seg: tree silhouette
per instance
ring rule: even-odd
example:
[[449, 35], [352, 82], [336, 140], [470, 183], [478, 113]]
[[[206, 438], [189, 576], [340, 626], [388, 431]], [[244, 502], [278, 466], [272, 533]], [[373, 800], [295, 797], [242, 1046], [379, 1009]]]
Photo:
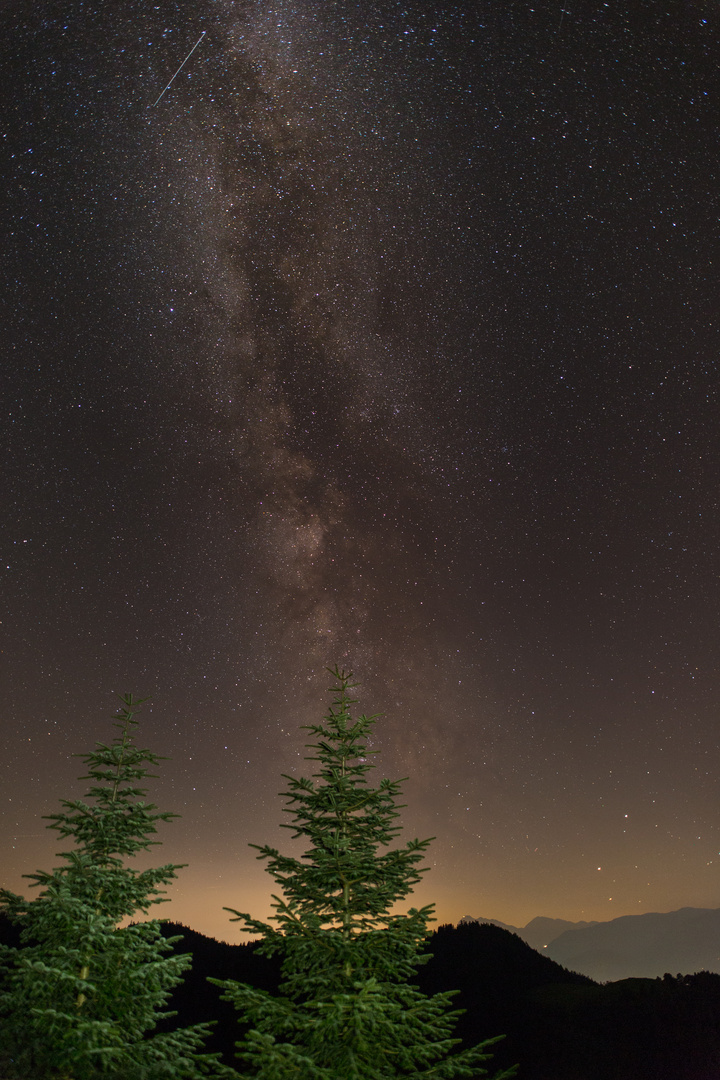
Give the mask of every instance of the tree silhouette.
[[[418, 952], [426, 938], [434, 904], [399, 915], [393, 909], [420, 881], [423, 870], [417, 869], [431, 840], [412, 840], [403, 847], [390, 847], [398, 833], [400, 781], [382, 780], [378, 788], [368, 787], [369, 755], [366, 739], [377, 717], [351, 718], [351, 675], [334, 668], [335, 697], [324, 724], [311, 726], [310, 760], [320, 764], [312, 780], [288, 777], [287, 801], [295, 838], [304, 836], [310, 845], [301, 859], [284, 856], [272, 847], [255, 845], [284, 896], [274, 896], [274, 926], [228, 908], [247, 931], [260, 933], [264, 955], [280, 954], [282, 961], [280, 992], [277, 996], [231, 980], [210, 980], [223, 988], [249, 1029], [237, 1045], [245, 1076], [271, 1080], [384, 1080], [397, 1077], [430, 1080], [481, 1077], [495, 1038], [463, 1051], [454, 1051], [453, 1027], [459, 1012], [449, 1009], [453, 991], [426, 996], [411, 982], [426, 959]], [[502, 1073], [502, 1078], [514, 1075], [514, 1069]]]
[[191, 962], [190, 957], [168, 955], [177, 939], [164, 940], [157, 920], [121, 927], [122, 921], [163, 902], [162, 887], [175, 878], [180, 866], [171, 864], [141, 872], [126, 865], [124, 860], [152, 847], [156, 823], [178, 816], [171, 813], [155, 813], [156, 805], [143, 802], [146, 790], [137, 786], [162, 758], [134, 744], [135, 712], [141, 703], [127, 694], [114, 723], [119, 732], [110, 745], [100, 743], [92, 753], [81, 755], [89, 771], [82, 779], [94, 780], [85, 801], [62, 800], [62, 812], [48, 816], [50, 827], [75, 843], [74, 849], [59, 854], [66, 861], [59, 869], [27, 875], [41, 894], [31, 901], [6, 889], [0, 890], [0, 905], [20, 931], [21, 948], [0, 945], [0, 966], [5, 976], [0, 994], [0, 1073], [9, 1080], [90, 1080], [100, 1075], [126, 1080], [238, 1075], [201, 1050], [209, 1025], [148, 1036], [159, 1019], [175, 1014], [160, 1011]]

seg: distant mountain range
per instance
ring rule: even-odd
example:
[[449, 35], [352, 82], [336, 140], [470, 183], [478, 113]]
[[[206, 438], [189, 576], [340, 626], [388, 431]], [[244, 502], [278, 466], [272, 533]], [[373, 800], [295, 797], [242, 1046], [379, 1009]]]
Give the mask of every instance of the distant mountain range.
[[529, 945], [568, 969], [579, 972], [601, 982], [632, 978], [653, 978], [668, 973], [690, 974], [700, 971], [720, 973], [720, 909], [683, 908], [669, 913], [651, 913], [620, 917], [606, 922], [576, 922], [540, 917], [534, 919], [521, 929], [495, 920], [465, 916], [460, 923], [476, 922], [492, 924], [515, 933]]
[[522, 929], [497, 920], [465, 916], [460, 920], [460, 924], [476, 922], [478, 923], [494, 925], [516, 934], [534, 949], [539, 950], [544, 949], [566, 931], [601, 925], [596, 922], [577, 922], [540, 916], [533, 919]]

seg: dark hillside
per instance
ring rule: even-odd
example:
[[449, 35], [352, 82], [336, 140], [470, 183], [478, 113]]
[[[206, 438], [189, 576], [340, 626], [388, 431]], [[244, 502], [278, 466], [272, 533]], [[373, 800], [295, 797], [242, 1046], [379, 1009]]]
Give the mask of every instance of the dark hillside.
[[630, 979], [603, 985], [563, 968], [526, 945], [518, 936], [491, 925], [467, 924], [457, 927], [440, 927], [429, 942], [433, 956], [421, 975], [421, 985], [429, 992], [455, 987], [461, 991], [456, 1003], [467, 1010], [456, 1029], [466, 1044], [498, 1032], [508, 1036], [496, 1049], [496, 1062], [503, 1065], [520, 1062], [520, 1080], [720, 1080], [720, 976], [707, 973], [658, 979]]
[[167, 1024], [168, 1028], [215, 1020], [212, 1038], [206, 1043], [208, 1050], [221, 1052], [227, 1064], [238, 1064], [234, 1059], [234, 1045], [241, 1035], [236, 1013], [232, 1005], [221, 1000], [219, 988], [207, 982], [207, 978], [234, 979], [276, 993], [279, 984], [280, 964], [278, 959], [269, 960], [257, 954], [257, 946], [251, 942], [232, 945], [207, 937], [180, 924], [166, 923], [162, 927], [165, 938], [180, 934], [184, 939], [175, 946], [176, 952], [192, 954], [193, 964], [183, 983], [175, 990], [170, 1007], [178, 1011], [178, 1016]]
[[[458, 1020], [457, 1033], [467, 1045], [497, 1034], [508, 1036], [496, 1047], [495, 1058], [498, 1065], [507, 1066], [521, 1061], [523, 1067], [519, 1075], [527, 1080], [543, 1077], [544, 1073], [534, 1071], [534, 1063], [542, 1048], [534, 1034], [535, 1018], [529, 999], [535, 991], [557, 987], [567, 990], [597, 986], [589, 978], [566, 970], [531, 948], [518, 935], [490, 924], [467, 923], [457, 927], [441, 926], [427, 942], [431, 958], [419, 973], [419, 983], [426, 993], [435, 993], [449, 989], [460, 990], [454, 1004], [467, 1012]], [[556, 1067], [558, 1055], [550, 1054], [549, 1064]]]

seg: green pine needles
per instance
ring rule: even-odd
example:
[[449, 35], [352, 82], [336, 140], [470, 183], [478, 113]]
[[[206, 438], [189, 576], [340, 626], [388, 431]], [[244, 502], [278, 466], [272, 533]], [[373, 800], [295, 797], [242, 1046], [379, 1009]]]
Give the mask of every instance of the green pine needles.
[[110, 745], [99, 744], [93, 753], [81, 755], [93, 783], [84, 801], [62, 801], [63, 811], [48, 817], [58, 834], [75, 842], [72, 850], [60, 853], [65, 865], [51, 871], [25, 875], [42, 891], [31, 901], [7, 890], [0, 890], [0, 905], [21, 931], [22, 948], [0, 947], [0, 969], [4, 977], [0, 994], [0, 1074], [8, 1080], [89, 1080], [100, 1077], [133, 1080], [237, 1075], [217, 1063], [217, 1056], [201, 1052], [208, 1025], [150, 1035], [158, 1020], [175, 1014], [161, 1011], [191, 960], [188, 956], [167, 956], [175, 939], [164, 940], [157, 920], [121, 927], [122, 921], [163, 901], [163, 887], [176, 877], [177, 864], [140, 872], [124, 862], [155, 844], [156, 823], [176, 817], [144, 802], [145, 789], [138, 786], [162, 758], [135, 745], [136, 711], [141, 702], [127, 695], [114, 723], [119, 732]]
[[452, 1034], [459, 1011], [449, 1009], [453, 991], [428, 997], [411, 984], [419, 965], [428, 960], [418, 952], [428, 934], [434, 904], [399, 915], [392, 909], [411, 892], [425, 871], [418, 867], [431, 840], [414, 840], [399, 848], [390, 847], [398, 833], [400, 782], [382, 780], [378, 788], [368, 786], [366, 775], [372, 767], [366, 742], [376, 717], [351, 717], [351, 675], [334, 668], [334, 700], [324, 724], [307, 727], [315, 741], [307, 745], [319, 767], [312, 780], [288, 777], [287, 811], [293, 815], [294, 838], [306, 837], [310, 847], [300, 860], [284, 856], [272, 847], [255, 845], [284, 896], [274, 896], [275, 927], [229, 908], [247, 931], [262, 935], [261, 952], [282, 957], [282, 978], [279, 997], [233, 981], [210, 980], [223, 988], [249, 1030], [236, 1047], [245, 1068], [240, 1075], [265, 1080], [448, 1080], [486, 1076], [483, 1065], [496, 1038], [459, 1052]]

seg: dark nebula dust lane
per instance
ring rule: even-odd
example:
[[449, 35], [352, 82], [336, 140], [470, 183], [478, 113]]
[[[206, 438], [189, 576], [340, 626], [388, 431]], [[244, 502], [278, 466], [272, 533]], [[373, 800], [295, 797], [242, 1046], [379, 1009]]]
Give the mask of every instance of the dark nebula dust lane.
[[0, 14], [0, 69], [11, 92], [1, 110], [5, 203], [2, 267], [2, 661], [6, 706], [1, 854], [8, 888], [54, 856], [39, 817], [78, 788], [76, 754], [105, 735], [116, 692], [146, 695], [147, 742], [170, 756], [152, 799], [184, 815], [163, 837], [163, 857], [191, 864], [173, 894], [172, 917], [227, 938], [222, 904], [265, 910], [270, 892], [246, 844], [279, 841], [281, 772], [305, 770], [302, 725], [323, 715], [328, 664], [352, 668], [361, 684], [361, 709], [384, 712], [375, 736], [382, 775], [407, 775], [407, 831], [437, 837], [420, 900], [437, 902], [441, 921], [475, 913], [519, 925], [538, 914], [587, 919], [716, 902], [720, 833], [712, 810], [717, 800], [718, 300], [720, 296], [717, 159], [720, 14], [712, 3], [578, 4], [573, 12], [511, 4], [346, 3], [222, 2], [93, 5], [16, 0]]

